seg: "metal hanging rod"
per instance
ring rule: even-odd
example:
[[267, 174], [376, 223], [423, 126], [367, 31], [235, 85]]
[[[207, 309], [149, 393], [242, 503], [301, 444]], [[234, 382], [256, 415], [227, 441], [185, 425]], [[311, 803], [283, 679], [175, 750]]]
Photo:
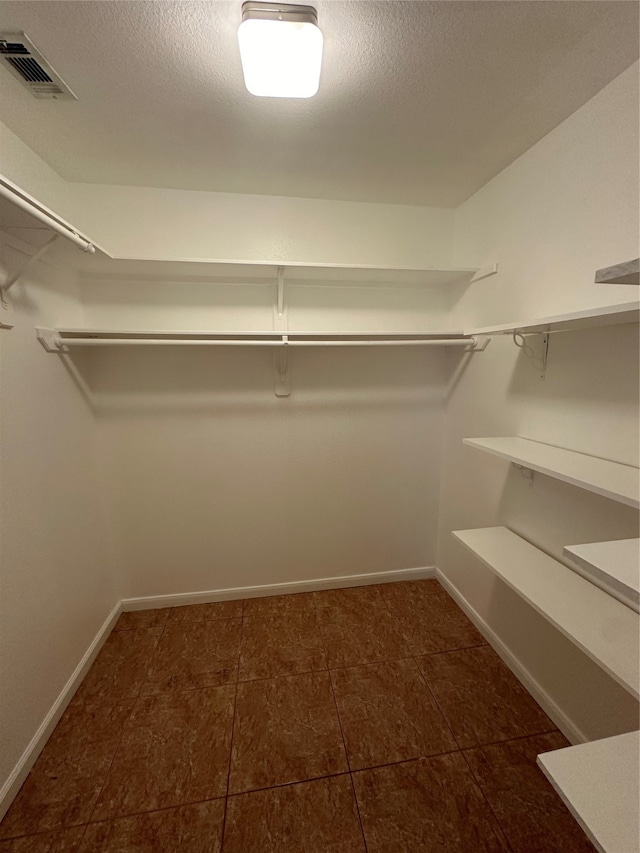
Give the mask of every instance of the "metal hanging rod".
[[378, 334], [373, 333], [333, 334], [324, 335], [315, 333], [208, 333], [204, 332], [172, 333], [137, 332], [133, 333], [103, 332], [93, 331], [89, 332], [37, 329], [37, 338], [48, 352], [60, 352], [72, 347], [129, 346], [253, 346], [282, 347], [332, 347], [389, 346], [463, 347], [471, 351], [483, 350], [490, 339], [463, 335], [445, 335], [412, 333], [404, 336], [400, 333]]
[[0, 175], [0, 197], [4, 198], [46, 226], [46, 227], [69, 240], [85, 252], [94, 253], [96, 248], [89, 240], [78, 233], [66, 222], [58, 217], [7, 179]]

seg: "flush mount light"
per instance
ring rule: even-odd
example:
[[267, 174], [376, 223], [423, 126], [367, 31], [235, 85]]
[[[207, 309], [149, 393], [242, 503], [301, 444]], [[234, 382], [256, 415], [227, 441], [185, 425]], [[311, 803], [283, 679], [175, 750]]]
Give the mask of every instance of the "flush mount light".
[[245, 2], [242, 7], [242, 22], [237, 30], [245, 84], [250, 93], [257, 96], [293, 98], [310, 98], [318, 91], [322, 59], [323, 37], [317, 25], [317, 14], [314, 7], [272, 3]]

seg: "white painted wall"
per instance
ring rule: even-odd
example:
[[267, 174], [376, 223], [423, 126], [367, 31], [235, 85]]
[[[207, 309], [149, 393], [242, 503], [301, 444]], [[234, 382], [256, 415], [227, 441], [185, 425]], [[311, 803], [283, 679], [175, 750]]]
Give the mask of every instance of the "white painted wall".
[[[574, 737], [601, 737], [638, 727], [638, 704], [452, 539], [451, 530], [504, 524], [559, 559], [563, 545], [639, 535], [637, 511], [536, 474], [533, 489], [511, 465], [461, 445], [464, 436], [518, 435], [635, 465], [638, 461], [638, 326], [622, 326], [559, 334], [552, 336], [546, 380], [509, 338], [495, 338], [485, 353], [476, 356], [448, 396], [444, 441], [438, 566], [558, 707]], [[634, 287], [592, 285], [594, 269], [638, 256], [638, 67], [629, 70], [457, 210], [456, 241], [458, 260], [500, 263], [500, 275], [453, 295], [455, 321], [480, 326], [638, 298]]]
[[318, 264], [449, 267], [451, 262], [453, 210], [449, 209], [294, 198], [89, 184], [73, 184], [75, 223], [103, 245], [114, 257], [165, 260], [219, 260]]
[[[3, 786], [120, 595], [108, 560], [108, 545], [94, 463], [96, 434], [93, 414], [60, 359], [47, 355], [35, 339], [34, 326], [39, 323], [81, 323], [72, 275], [40, 263], [14, 287], [15, 329], [0, 331], [0, 682], [0, 808]], [[0, 276], [24, 262], [24, 256], [5, 248]]]
[[[114, 349], [93, 351], [87, 376], [98, 413], [99, 443], [117, 539], [123, 598], [299, 581], [434, 565], [435, 560], [445, 356], [441, 350], [387, 349], [297, 349], [291, 352], [292, 397], [280, 400], [274, 396], [274, 352], [262, 349]], [[87, 324], [101, 327], [254, 329], [272, 329], [275, 289], [272, 285], [195, 282], [84, 280], [82, 290]], [[289, 329], [406, 330], [431, 327], [442, 319], [442, 292], [410, 288], [310, 286], [287, 285]]]

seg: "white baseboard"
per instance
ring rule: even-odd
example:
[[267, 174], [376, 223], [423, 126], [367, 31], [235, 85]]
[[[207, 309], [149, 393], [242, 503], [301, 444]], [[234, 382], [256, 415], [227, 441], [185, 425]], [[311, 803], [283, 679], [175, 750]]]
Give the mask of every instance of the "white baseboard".
[[4, 816], [54, 729], [108, 636], [122, 611], [122, 605], [119, 601], [112, 610], [92, 641], [89, 647], [60, 693], [8, 778], [0, 790], [0, 821]]
[[468, 602], [457, 588], [441, 571], [436, 569], [436, 578], [466, 614], [500, 657], [564, 735], [572, 744], [585, 743], [590, 739], [580, 730], [560, 708], [512, 652], [508, 648], [486, 622]]
[[123, 611], [129, 611], [239, 599], [298, 593], [311, 591], [430, 578], [434, 578], [436, 574], [435, 566], [414, 568], [363, 574], [254, 586], [221, 589], [205, 591], [123, 599], [121, 602]]

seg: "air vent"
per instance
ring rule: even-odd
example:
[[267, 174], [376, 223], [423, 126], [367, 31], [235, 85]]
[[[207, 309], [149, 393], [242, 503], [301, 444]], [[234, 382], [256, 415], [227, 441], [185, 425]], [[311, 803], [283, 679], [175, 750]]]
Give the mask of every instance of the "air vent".
[[35, 47], [24, 33], [0, 33], [0, 61], [25, 87], [29, 89], [34, 97], [41, 99], [77, 99], [74, 94]]

